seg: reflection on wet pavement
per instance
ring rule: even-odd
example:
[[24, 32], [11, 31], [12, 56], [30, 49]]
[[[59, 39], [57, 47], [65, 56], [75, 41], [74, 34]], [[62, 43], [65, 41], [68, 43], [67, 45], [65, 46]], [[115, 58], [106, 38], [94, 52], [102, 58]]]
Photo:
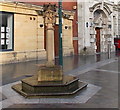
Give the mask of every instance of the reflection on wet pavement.
[[[39, 66], [39, 64], [43, 64], [47, 61], [45, 60], [41, 60], [39, 61], [33, 61], [25, 62], [10, 64], [2, 65], [2, 76], [3, 82], [2, 80], [3, 85], [11, 82], [12, 81], [19, 80], [25, 77], [25, 76], [29, 76], [30, 74], [30, 76], [36, 74], [39, 68], [38, 64]], [[63, 62], [63, 71], [66, 72], [70, 71], [79, 67], [83, 67], [85, 65], [93, 64], [93, 63], [107, 59], [108, 55], [106, 54], [101, 54], [97, 55], [84, 55], [72, 56], [64, 57]], [[111, 56], [111, 58], [115, 57], [115, 53], [112, 53]], [[55, 60], [56, 64], [58, 64], [58, 59]]]
[[103, 66], [97, 69], [109, 70], [114, 71], [118, 71], [119, 65], [118, 66], [118, 61], [114, 62], [113, 61], [112, 65], [110, 64]]
[[[62, 107], [67, 108], [65, 107], [71, 108], [75, 108], [73, 107], [80, 108], [117, 108], [118, 106], [118, 76], [119, 74], [117, 73], [120, 65], [118, 65], [120, 60], [120, 56], [119, 58], [115, 58], [115, 53], [114, 53], [110, 56], [114, 59], [106, 60], [108, 56], [107, 54], [98, 55], [82, 56], [76, 56], [64, 57], [64, 68], [63, 66], [64, 72], [68, 72], [70, 75], [69, 71], [79, 70], [86, 69], [88, 69], [85, 67], [89, 67], [93, 65], [97, 65], [98, 63], [102, 64], [102, 65], [97, 67], [98, 68], [93, 68], [89, 71], [85, 72], [85, 74], [80, 74], [76, 77], [79, 77], [80, 80], [101, 88], [98, 92], [96, 92], [90, 99], [89, 94], [90, 92], [85, 95], [88, 99], [89, 96], [89, 100], [85, 103], [79, 103], [80, 102], [81, 98], [79, 96], [77, 100], [77, 98], [76, 97], [74, 101], [79, 101], [78, 103], [77, 103], [71, 104], [70, 100], [68, 100], [69, 102], [68, 104], [64, 103], [63, 104], [57, 103], [53, 103], [50, 101], [53, 104], [49, 104], [52, 109], [52, 107], [60, 108]], [[41, 61], [35, 61], [20, 63], [5, 65], [3, 67], [3, 81], [4, 87], [9, 86], [9, 88], [7, 88], [7, 90], [5, 88], [3, 89], [4, 91], [3, 93], [9, 92], [8, 90], [13, 90], [11, 89], [11, 85], [10, 81], [14, 82], [15, 80], [17, 81], [23, 78], [27, 75], [27, 76], [36, 74], [40, 66], [46, 62], [47, 61], [43, 60]], [[40, 100], [37, 100], [39, 103], [35, 105], [34, 101], [32, 99], [31, 103], [23, 104], [19, 104], [21, 99], [18, 97], [11, 97], [12, 95], [7, 93], [8, 94], [3, 94], [6, 96], [10, 96], [12, 101], [16, 101], [17, 104], [15, 106], [14, 104], [10, 107], [12, 108], [16, 107], [21, 109], [22, 108], [26, 107], [31, 108], [39, 108], [43, 107], [44, 108], [49, 107], [44, 104], [47, 103], [46, 100], [41, 100], [45, 102], [46, 103], [40, 103]], [[7, 101], [9, 102], [5, 102], [5, 104], [8, 103], [9, 105], [10, 100]], [[56, 61], [56, 65], [58, 61], [58, 59], [57, 58]], [[10, 84], [6, 85], [4, 85], [8, 83], [10, 83]], [[97, 61], [102, 61], [102, 63]], [[53, 100], [51, 101], [57, 101], [55, 100], [57, 99]], [[66, 100], [63, 100], [63, 102], [66, 101]], [[105, 63], [103, 66], [103, 63], [104, 62]], [[74, 76], [74, 72], [72, 73]], [[82, 99], [82, 100], [83, 101], [85, 98]], [[14, 93], [18, 94], [15, 92], [14, 92]], [[8, 100], [3, 100], [6, 101]]]

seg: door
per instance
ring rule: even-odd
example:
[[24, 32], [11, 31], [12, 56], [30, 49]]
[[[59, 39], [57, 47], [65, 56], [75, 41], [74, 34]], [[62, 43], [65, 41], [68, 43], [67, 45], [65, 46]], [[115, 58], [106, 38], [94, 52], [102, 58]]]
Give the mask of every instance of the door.
[[78, 40], [74, 39], [74, 38], [78, 38], [77, 37], [73, 37], [73, 44], [74, 50], [74, 54], [77, 55], [78, 55]]
[[54, 28], [55, 29], [54, 32], [54, 45], [55, 57], [58, 57], [59, 55], [59, 25], [55, 25]]
[[96, 28], [96, 45], [97, 47], [96, 52], [99, 53], [100, 51], [100, 28]]

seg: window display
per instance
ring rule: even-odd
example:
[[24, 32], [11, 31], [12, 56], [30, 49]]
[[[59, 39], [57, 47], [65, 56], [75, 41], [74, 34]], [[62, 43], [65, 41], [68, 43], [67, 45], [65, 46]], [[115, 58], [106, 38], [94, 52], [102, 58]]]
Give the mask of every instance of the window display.
[[10, 34], [8, 32], [6, 35], [6, 38], [10, 38]]
[[1, 38], [5, 38], [5, 34], [3, 33], [1, 33]]
[[1, 32], [5, 32], [5, 27], [1, 27]]
[[2, 38], [1, 43], [1, 45], [4, 45], [4, 40]]
[[13, 50], [13, 29], [14, 31], [13, 26], [13, 14], [11, 13], [4, 12], [0, 12], [0, 17], [2, 20], [2, 22], [0, 22], [0, 40], [1, 42], [0, 43], [1, 47], [0, 45], [1, 49], [0, 50], [2, 51], [6, 51]]

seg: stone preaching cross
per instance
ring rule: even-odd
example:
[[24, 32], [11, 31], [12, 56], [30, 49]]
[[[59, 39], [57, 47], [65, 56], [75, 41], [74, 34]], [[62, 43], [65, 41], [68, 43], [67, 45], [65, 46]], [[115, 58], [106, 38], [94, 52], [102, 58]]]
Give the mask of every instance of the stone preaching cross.
[[79, 80], [77, 77], [66, 75], [63, 74], [63, 70], [61, 66], [59, 66], [55, 65], [53, 61], [54, 59], [54, 27], [53, 27], [55, 23], [56, 16], [55, 11], [56, 13], [56, 7], [55, 5], [47, 4], [48, 5], [44, 5], [44, 22], [47, 28], [46, 32], [47, 36], [47, 56], [47, 64], [44, 66], [40, 67], [39, 71], [38, 71], [37, 75], [35, 75], [31, 77], [26, 78], [21, 80], [21, 83], [19, 83], [15, 85], [12, 86], [12, 88], [23, 96], [27, 98], [39, 98], [42, 96], [59, 96], [61, 97], [62, 95], [66, 96], [74, 94], [86, 87], [87, 87], [87, 84], [80, 81]]

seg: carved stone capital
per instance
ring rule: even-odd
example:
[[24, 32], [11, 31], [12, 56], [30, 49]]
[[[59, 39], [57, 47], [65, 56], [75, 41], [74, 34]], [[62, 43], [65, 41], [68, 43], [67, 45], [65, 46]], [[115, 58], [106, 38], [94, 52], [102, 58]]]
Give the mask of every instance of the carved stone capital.
[[43, 13], [44, 18], [44, 22], [47, 27], [49, 23], [50, 24], [54, 25], [56, 22], [56, 5], [48, 4], [47, 4], [43, 6], [45, 7], [43, 8], [44, 10], [44, 15]]

